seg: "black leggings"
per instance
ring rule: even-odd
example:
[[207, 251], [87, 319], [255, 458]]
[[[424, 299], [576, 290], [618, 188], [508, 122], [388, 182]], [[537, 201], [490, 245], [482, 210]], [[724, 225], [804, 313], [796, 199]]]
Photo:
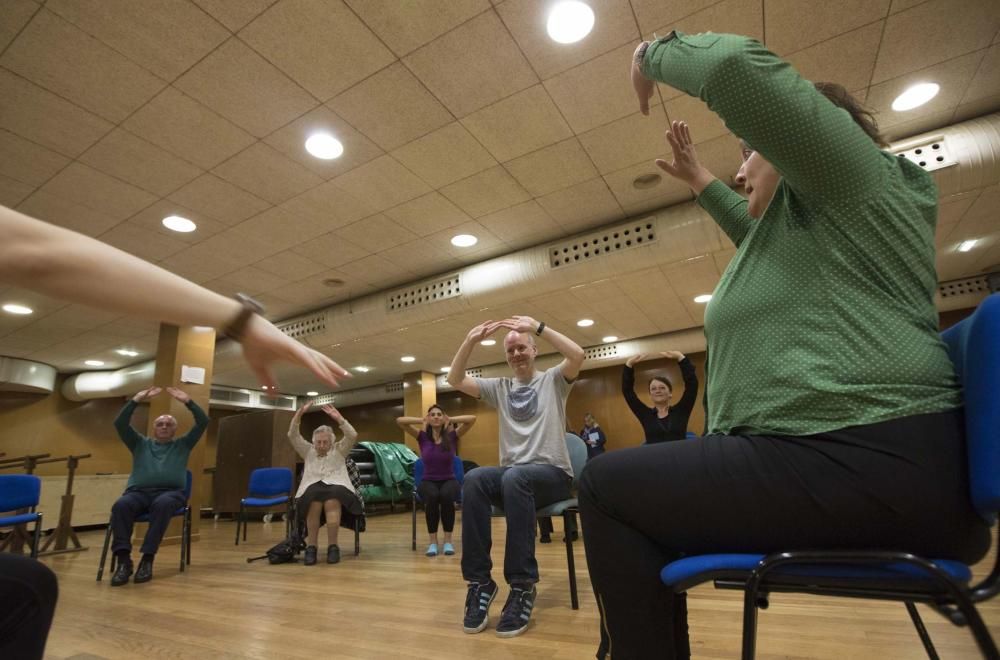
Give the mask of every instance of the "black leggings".
[[990, 530], [972, 508], [969, 496], [962, 413], [956, 411], [910, 417], [806, 437], [740, 436], [708, 436], [609, 452], [588, 462], [581, 479], [579, 498], [588, 565], [602, 620], [598, 658], [632, 660], [689, 657], [685, 595], [675, 596], [659, 579], [660, 568], [683, 555], [735, 552], [759, 553], [811, 549], [880, 549], [912, 552], [933, 558], [948, 558], [973, 563], [984, 555], [990, 544]]
[[455, 479], [440, 481], [434, 481], [423, 479], [418, 487], [417, 491], [424, 504], [428, 533], [437, 534], [439, 521], [443, 525], [444, 532], [449, 533], [453, 531], [455, 520], [455, 503], [459, 498], [461, 488]]
[[36, 560], [25, 556], [3, 553], [0, 557], [0, 657], [24, 660], [42, 659], [56, 604], [58, 592], [56, 577], [48, 567]]

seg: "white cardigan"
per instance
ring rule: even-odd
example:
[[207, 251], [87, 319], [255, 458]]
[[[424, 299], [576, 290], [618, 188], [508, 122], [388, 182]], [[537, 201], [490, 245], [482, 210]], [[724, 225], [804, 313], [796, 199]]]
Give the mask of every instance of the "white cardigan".
[[289, 442], [304, 461], [304, 470], [296, 498], [301, 497], [309, 486], [320, 481], [328, 485], [340, 485], [357, 494], [347, 470], [345, 460], [357, 441], [357, 433], [350, 423], [345, 420], [339, 424], [343, 437], [337, 441], [326, 455], [321, 457], [317, 454], [314, 445], [303, 438], [300, 433], [298, 421], [294, 419], [288, 433]]

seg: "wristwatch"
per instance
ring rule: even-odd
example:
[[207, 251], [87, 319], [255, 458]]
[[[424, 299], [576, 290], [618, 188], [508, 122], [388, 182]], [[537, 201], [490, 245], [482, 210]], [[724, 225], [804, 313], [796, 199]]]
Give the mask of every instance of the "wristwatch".
[[242, 304], [242, 308], [237, 315], [222, 329], [221, 334], [238, 342], [242, 340], [246, 328], [251, 318], [255, 314], [263, 315], [264, 309], [262, 304], [248, 295], [243, 293], [239, 293], [235, 295], [235, 299]]

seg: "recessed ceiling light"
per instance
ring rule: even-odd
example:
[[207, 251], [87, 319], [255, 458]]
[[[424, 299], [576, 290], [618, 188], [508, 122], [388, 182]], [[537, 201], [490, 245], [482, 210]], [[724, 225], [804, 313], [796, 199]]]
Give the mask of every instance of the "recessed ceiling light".
[[694, 302], [699, 303], [705, 303], [709, 302], [712, 298], [712, 294], [702, 294], [694, 297]]
[[169, 229], [177, 232], [186, 233], [193, 232], [196, 228], [196, 224], [192, 221], [183, 217], [175, 215], [164, 217], [161, 223]]
[[450, 371], [450, 366], [443, 366], [445, 367], [441, 367], [440, 371], [444, 373], [446, 373]]
[[136, 351], [125, 349], [116, 349], [116, 353], [123, 356], [134, 357], [140, 354]]
[[602, 342], [605, 343], [612, 343], [620, 339], [616, 336], [610, 335], [612, 336], [606, 336], [602, 338]]
[[401, 356], [401, 361], [406, 363], [410, 363], [414, 362], [416, 358], [413, 356]]
[[575, 0], [570, 0], [556, 4], [549, 14], [546, 27], [549, 35], [553, 40], [559, 43], [572, 43], [580, 40], [587, 36], [593, 28], [595, 19], [593, 10], [585, 3]]
[[3, 305], [2, 309], [6, 312], [11, 314], [22, 315], [26, 315], [34, 313], [31, 308], [17, 304], [9, 303]]
[[460, 234], [453, 237], [451, 240], [452, 245], [459, 247], [470, 247], [474, 245], [478, 242], [478, 238], [469, 234]]
[[328, 160], [336, 159], [342, 155], [344, 150], [342, 143], [331, 135], [327, 133], [317, 133], [310, 136], [305, 143], [305, 148], [310, 154], [319, 159]]
[[577, 322], [577, 327], [588, 327], [593, 326], [595, 322], [591, 319], [582, 319]]
[[310, 391], [305, 394], [308, 396], [313, 397], [318, 396], [319, 393], [316, 391]]
[[958, 247], [958, 251], [963, 252], [967, 252], [974, 248], [977, 243], [978, 243], [978, 239], [971, 239], [962, 242]]
[[649, 173], [638, 176], [632, 182], [633, 187], [637, 189], [649, 189], [657, 186], [662, 180], [661, 174], [653, 173]]
[[355, 366], [354, 370], [362, 373], [366, 373], [370, 371], [371, 369], [370, 367], [366, 366]]
[[492, 346], [496, 344], [496, 340], [494, 339], [486, 339], [479, 342], [484, 346]]
[[85, 365], [95, 367], [104, 366], [105, 362], [98, 360], [86, 360], [84, 363]]
[[923, 105], [935, 97], [939, 93], [940, 86], [935, 83], [920, 83], [911, 86], [907, 89], [894, 100], [891, 106], [893, 111], [900, 112], [908, 111]]

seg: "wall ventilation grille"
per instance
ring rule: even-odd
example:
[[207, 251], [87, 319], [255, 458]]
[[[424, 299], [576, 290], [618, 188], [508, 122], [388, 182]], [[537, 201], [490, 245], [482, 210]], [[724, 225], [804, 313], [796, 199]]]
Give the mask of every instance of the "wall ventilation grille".
[[278, 396], [274, 397], [268, 396], [260, 396], [259, 400], [259, 404], [264, 407], [270, 407], [291, 410], [295, 409], [295, 397]]
[[549, 247], [548, 252], [550, 267], [554, 269], [577, 263], [582, 263], [602, 256], [645, 245], [655, 242], [657, 238], [654, 224], [651, 219], [632, 222], [575, 238]]
[[210, 399], [217, 401], [224, 401], [234, 403], [240, 403], [247, 404], [251, 403], [251, 393], [237, 390], [227, 390], [215, 388], [210, 388]]
[[972, 294], [990, 294], [990, 288], [988, 277], [984, 276], [974, 277], [944, 282], [939, 285], [938, 291], [942, 298], [947, 298], [957, 296]]
[[585, 359], [590, 360], [612, 358], [618, 356], [618, 349], [616, 344], [603, 344], [603, 345], [592, 347], [585, 349]]
[[385, 383], [385, 389], [386, 393], [393, 394], [403, 393], [403, 381], [394, 381], [396, 382]]
[[278, 327], [287, 335], [294, 338], [300, 338], [322, 332], [326, 331], [326, 317], [325, 312], [308, 317], [297, 319], [288, 323], [278, 324]]
[[906, 148], [894, 152], [898, 157], [908, 159], [927, 171], [933, 171], [958, 164], [949, 150], [948, 140], [942, 135], [937, 135], [916, 144], [909, 142], [905, 143]]
[[387, 311], [399, 311], [419, 305], [431, 303], [460, 296], [461, 292], [460, 274], [456, 273], [450, 275], [422, 282], [409, 287], [395, 290], [388, 293], [386, 297]]
[[473, 369], [467, 369], [465, 373], [468, 377], [479, 378], [483, 377], [483, 368], [475, 368]]

